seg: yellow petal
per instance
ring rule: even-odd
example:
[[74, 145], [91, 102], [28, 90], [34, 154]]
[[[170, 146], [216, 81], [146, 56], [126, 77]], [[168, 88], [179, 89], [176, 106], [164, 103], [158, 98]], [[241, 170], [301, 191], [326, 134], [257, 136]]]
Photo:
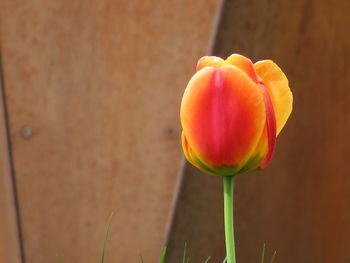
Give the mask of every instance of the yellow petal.
[[293, 96], [288, 84], [288, 80], [283, 72], [273, 61], [269, 60], [263, 60], [265, 61], [260, 61], [254, 64], [257, 74], [262, 78], [271, 98], [274, 107], [276, 118], [276, 137], [282, 129], [285, 124], [291, 113], [292, 109]]

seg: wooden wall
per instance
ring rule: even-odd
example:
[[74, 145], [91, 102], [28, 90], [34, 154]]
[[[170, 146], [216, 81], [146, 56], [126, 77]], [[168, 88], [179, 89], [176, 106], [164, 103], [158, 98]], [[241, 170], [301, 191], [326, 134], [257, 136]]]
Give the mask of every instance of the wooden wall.
[[[138, 262], [138, 252], [149, 262], [157, 262], [164, 244], [172, 213], [173, 202], [180, 177], [180, 171], [183, 158], [180, 142], [179, 105], [183, 89], [192, 73], [196, 60], [206, 52], [219, 4], [218, 0], [174, 1], [121, 1], [105, 0], [99, 1], [69, 0], [54, 1], [34, 0], [2, 0], [0, 5], [1, 29], [1, 47], [9, 136], [12, 149], [13, 167], [17, 192], [24, 258], [26, 263], [53, 262], [57, 253], [65, 262], [98, 262], [105, 233], [106, 224], [111, 211], [115, 213], [106, 262]], [[13, 215], [0, 223], [1, 232], [8, 231], [5, 235], [0, 235], [1, 259], [14, 258], [5, 262], [21, 262], [16, 257], [18, 253], [15, 240], [11, 250], [7, 250], [8, 237], [19, 238], [13, 229], [15, 221]], [[13, 204], [10, 185], [2, 186], [0, 199]], [[5, 166], [1, 171], [1, 182], [10, 176]], [[1, 146], [6, 154], [7, 145], [2, 142]], [[2, 165], [6, 165], [6, 159], [1, 157]]]
[[146, 262], [157, 261], [166, 239], [169, 247], [169, 262], [179, 262], [184, 242], [188, 243], [192, 262], [202, 262], [211, 254], [213, 262], [221, 262], [224, 256], [221, 178], [204, 175], [187, 164], [182, 171], [183, 158], [180, 146], [179, 105], [182, 93], [198, 58], [208, 52], [224, 57], [234, 52], [250, 56], [254, 61], [267, 58], [275, 60], [288, 75], [294, 95], [294, 111], [285, 129], [278, 139], [275, 156], [270, 166], [260, 174], [238, 177], [236, 187], [236, 227], [238, 262], [250, 263], [259, 262], [262, 244], [266, 242], [269, 256], [274, 248], [278, 251], [276, 262], [292, 263], [346, 263], [350, 261], [350, 175], [348, 168], [350, 145], [350, 93], [349, 84], [350, 38], [347, 32], [350, 25], [350, 1], [225, 0], [218, 29], [215, 36], [215, 17], [220, 8], [220, 0], [192, 1], [158, 1], [2, 0], [0, 4], [0, 45], [3, 79], [0, 110], [0, 262], [29, 263], [52, 262], [58, 253], [65, 262], [98, 262], [108, 216], [115, 211], [106, 262], [137, 262], [138, 253], [142, 253]]
[[21, 242], [18, 220], [18, 216], [16, 195], [14, 187], [14, 177], [11, 160], [11, 147], [10, 149], [8, 134], [5, 102], [3, 86], [3, 80], [1, 72], [1, 62], [0, 65], [0, 147], [0, 221], [0, 256], [1, 262], [7, 262], [20, 263], [22, 259]]

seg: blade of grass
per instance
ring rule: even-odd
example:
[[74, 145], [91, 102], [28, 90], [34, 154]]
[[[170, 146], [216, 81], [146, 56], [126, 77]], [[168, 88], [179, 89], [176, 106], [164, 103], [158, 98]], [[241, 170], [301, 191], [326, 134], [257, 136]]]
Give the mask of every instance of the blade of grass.
[[140, 263], [144, 263], [144, 261], [141, 254], [139, 254]]
[[264, 263], [265, 259], [266, 244], [264, 242], [263, 246], [261, 259], [261, 263]]
[[271, 259], [270, 263], [273, 263], [276, 255], [277, 251], [275, 250]]
[[227, 261], [227, 257], [226, 256], [223, 262], [224, 263], [228, 262]]
[[187, 245], [185, 241], [184, 247], [184, 251], [183, 256], [182, 263], [186, 263], [187, 253]]
[[62, 263], [62, 261], [60, 257], [56, 254], [55, 263]]
[[211, 257], [210, 255], [206, 260], [205, 263], [208, 263]]
[[167, 250], [166, 246], [163, 250], [161, 259], [160, 263], [165, 263], [165, 259]]
[[101, 261], [99, 262], [104, 263], [104, 259], [105, 257], [107, 244], [110, 234], [110, 229], [113, 216], [113, 213], [110, 214], [112, 215], [110, 215], [108, 224], [105, 238], [103, 248], [102, 250]]

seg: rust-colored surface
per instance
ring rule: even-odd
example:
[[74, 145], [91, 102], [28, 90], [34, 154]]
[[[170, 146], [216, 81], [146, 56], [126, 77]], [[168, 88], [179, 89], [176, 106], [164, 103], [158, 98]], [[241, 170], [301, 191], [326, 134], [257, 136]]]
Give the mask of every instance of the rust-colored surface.
[[184, 177], [175, 212], [173, 224], [168, 242], [169, 262], [178, 262], [182, 259], [185, 242], [187, 245], [189, 255], [191, 262], [200, 262], [204, 263], [206, 259], [210, 256], [211, 258], [209, 262], [223, 262], [225, 255], [223, 216], [222, 194], [220, 191], [222, 183], [219, 177], [204, 175], [196, 168], [187, 164], [184, 173]]
[[178, 116], [180, 98], [187, 81], [199, 56], [206, 52], [218, 0], [197, 1], [98, 1], [66, 0], [62, 1], [16, 0], [3, 0], [0, 5], [1, 33], [6, 98], [8, 106], [10, 133], [18, 195], [26, 263], [52, 262], [57, 254], [66, 262], [98, 262], [109, 214], [115, 212], [106, 262], [137, 262], [140, 252], [148, 263], [157, 261], [164, 243], [172, 208], [171, 204], [175, 193], [182, 156], [180, 145], [180, 130]]
[[13, 175], [11, 167], [11, 156], [8, 141], [7, 124], [5, 110], [5, 104], [2, 84], [1, 61], [1, 55], [0, 58], [0, 262], [6, 262], [21, 263], [21, 253], [17, 215], [13, 181]]
[[[350, 2], [345, 0], [335, 1], [308, 1], [304, 0], [286, 1], [247, 1], [239, 0], [225, 2], [214, 54], [225, 57], [235, 52], [251, 57], [254, 61], [269, 58], [275, 60], [288, 75], [294, 95], [294, 110], [288, 123], [278, 139], [274, 160], [266, 170], [255, 175], [238, 177], [236, 181], [236, 229], [238, 262], [250, 263], [259, 262], [263, 242], [267, 244], [268, 260], [274, 249], [278, 250], [276, 262], [292, 263], [329, 262], [350, 263], [350, 174], [349, 169], [350, 135], [350, 66], [350, 37], [348, 33], [350, 25]], [[218, 200], [222, 193], [222, 185], [221, 178], [205, 178], [190, 168], [184, 178], [184, 188], [180, 196], [174, 224], [174, 239], [171, 247], [181, 246], [176, 240], [187, 240], [191, 248], [191, 257], [196, 263], [203, 259], [203, 255], [216, 255], [224, 250], [224, 240], [213, 236], [213, 227], [217, 227], [217, 235], [222, 235], [222, 200]], [[211, 226], [204, 229], [201, 221], [191, 214], [193, 208], [198, 209], [197, 215], [206, 220], [206, 210], [210, 209]], [[215, 242], [221, 242], [221, 249]]]

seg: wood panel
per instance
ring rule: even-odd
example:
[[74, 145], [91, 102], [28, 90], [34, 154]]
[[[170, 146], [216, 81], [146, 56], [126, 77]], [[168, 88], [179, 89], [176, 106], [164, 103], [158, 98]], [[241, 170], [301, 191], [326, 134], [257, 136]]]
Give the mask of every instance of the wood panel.
[[105, 228], [109, 214], [115, 212], [106, 262], [136, 262], [140, 252], [148, 262], [158, 261], [171, 215], [173, 200], [179, 178], [179, 169], [182, 159], [178, 114], [181, 95], [198, 57], [206, 52], [216, 9], [218, 5], [218, 0], [196, 1], [119, 1], [106, 0], [98, 1], [68, 0], [57, 1], [29, 0], [3, 0], [0, 10], [6, 98], [8, 106], [10, 132], [23, 234], [25, 259], [27, 263], [52, 262], [57, 252], [65, 262], [97, 262], [103, 242]]
[[171, 231], [169, 236], [168, 245], [169, 257], [167, 262], [179, 262], [183, 254], [185, 243], [188, 248], [189, 255], [191, 262], [204, 262], [210, 256], [211, 258], [209, 262], [223, 262], [225, 255], [224, 232], [223, 220], [222, 216], [223, 212], [221, 187], [222, 185], [221, 178], [212, 176], [204, 175], [196, 168], [188, 164], [185, 168], [183, 182], [177, 203]]
[[[287, 1], [277, 0], [249, 1], [237, 0], [225, 2], [222, 17], [214, 50], [214, 54], [225, 57], [235, 52], [251, 57], [254, 61], [269, 58], [275, 60], [288, 75], [294, 95], [294, 109], [290, 120], [278, 139], [274, 160], [267, 169], [256, 175], [238, 177], [236, 185], [236, 229], [238, 253], [238, 262], [254, 263], [259, 261], [262, 245], [265, 241], [269, 252], [277, 250], [277, 262], [291, 263], [328, 262], [350, 262], [350, 173], [348, 168], [350, 147], [350, 91], [349, 87], [350, 75], [350, 37], [348, 33], [350, 25], [350, 2], [345, 0], [333, 1], [311, 1], [301, 0]], [[180, 254], [178, 240], [185, 240], [192, 245], [191, 258], [195, 261], [203, 260], [204, 254], [217, 256], [224, 248], [224, 239], [221, 240], [222, 249], [215, 243], [220, 241], [213, 233], [212, 227], [217, 227], [217, 235], [222, 235], [222, 203], [217, 200], [222, 194], [222, 184], [220, 178], [204, 178], [189, 168], [184, 178], [184, 188], [179, 200], [177, 211], [175, 215], [173, 238], [170, 242], [170, 249]], [[197, 209], [197, 214], [204, 222], [209, 216], [206, 211], [210, 209], [211, 227], [204, 228], [202, 224], [195, 224], [191, 221], [199, 218], [185, 212]], [[214, 247], [211, 240], [215, 240]], [[192, 226], [189, 230], [186, 225]]]
[[1, 262], [6, 262], [21, 263], [21, 253], [19, 233], [17, 218], [16, 204], [15, 199], [11, 158], [9, 150], [7, 125], [5, 105], [2, 83], [2, 79], [1, 56], [0, 57], [0, 256]]

